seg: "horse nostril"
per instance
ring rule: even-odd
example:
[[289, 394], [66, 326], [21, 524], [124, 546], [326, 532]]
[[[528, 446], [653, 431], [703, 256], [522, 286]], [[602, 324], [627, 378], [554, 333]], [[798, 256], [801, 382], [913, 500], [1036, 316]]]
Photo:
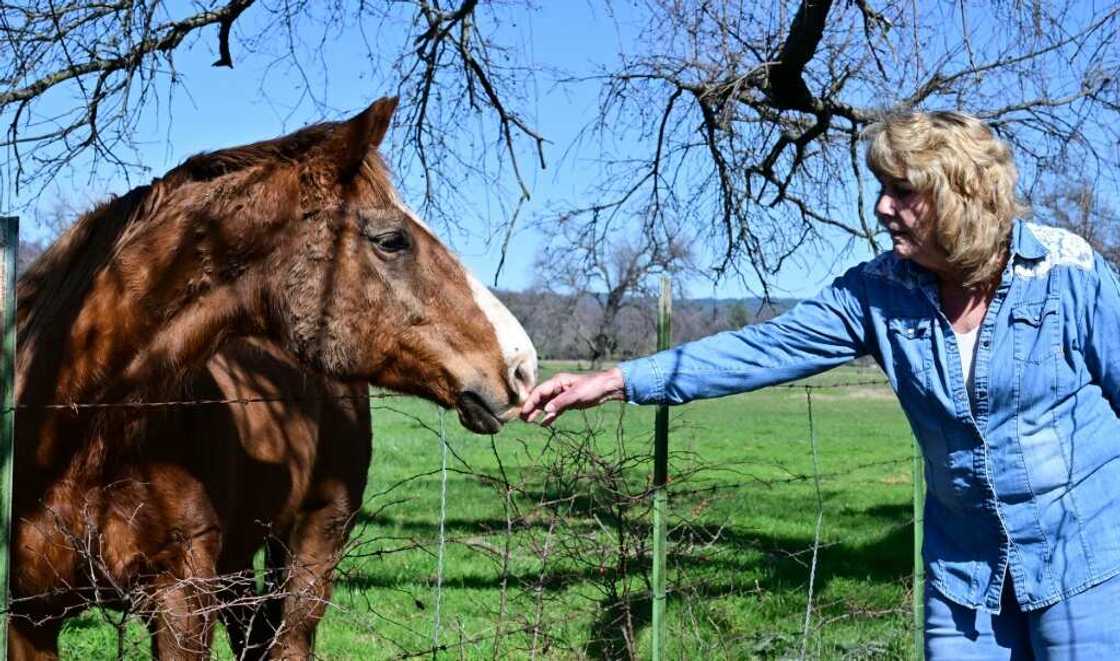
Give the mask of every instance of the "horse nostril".
[[536, 371], [531, 360], [526, 359], [518, 360], [511, 370], [510, 377], [511, 384], [516, 392], [520, 401], [525, 399], [536, 383]]

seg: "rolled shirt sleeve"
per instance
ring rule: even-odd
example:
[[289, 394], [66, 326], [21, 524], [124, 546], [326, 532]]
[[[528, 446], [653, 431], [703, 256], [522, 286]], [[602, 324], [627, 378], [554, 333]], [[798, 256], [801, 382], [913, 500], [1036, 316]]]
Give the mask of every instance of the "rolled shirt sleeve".
[[804, 301], [775, 319], [699, 339], [653, 355], [621, 363], [627, 401], [638, 404], [676, 404], [748, 391], [816, 374], [868, 353], [867, 338], [865, 280], [860, 265], [851, 269], [814, 297]]

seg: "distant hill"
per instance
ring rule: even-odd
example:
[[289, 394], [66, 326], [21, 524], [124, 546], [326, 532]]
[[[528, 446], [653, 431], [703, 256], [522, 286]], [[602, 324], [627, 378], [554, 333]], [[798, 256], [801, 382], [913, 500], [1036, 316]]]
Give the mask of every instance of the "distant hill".
[[757, 314], [767, 310], [780, 314], [796, 305], [802, 299], [790, 298], [774, 298], [767, 301], [757, 297], [737, 298], [720, 298], [704, 297], [685, 300], [687, 304], [708, 307], [722, 308], [730, 306], [741, 305]]
[[[533, 341], [541, 358], [586, 360], [590, 354], [592, 341], [602, 318], [602, 309], [592, 296], [578, 297], [551, 292], [530, 290], [521, 292], [495, 291], [497, 295], [521, 322]], [[795, 305], [798, 300], [786, 298], [765, 302], [757, 298], [716, 298], [709, 297], [673, 301], [672, 338], [675, 344], [775, 317]], [[616, 349], [609, 359], [624, 359], [650, 353], [656, 349], [656, 300], [652, 298], [634, 298], [629, 301], [612, 328], [607, 329], [614, 339]]]

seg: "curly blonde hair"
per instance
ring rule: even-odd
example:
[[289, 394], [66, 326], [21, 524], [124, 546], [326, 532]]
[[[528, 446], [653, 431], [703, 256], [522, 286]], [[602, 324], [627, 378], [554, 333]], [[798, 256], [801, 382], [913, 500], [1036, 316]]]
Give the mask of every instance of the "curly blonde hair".
[[973, 287], [990, 284], [998, 277], [1005, 263], [1013, 219], [1029, 214], [1029, 207], [1014, 193], [1018, 175], [1010, 147], [980, 119], [962, 112], [940, 111], [893, 113], [868, 128], [864, 134], [868, 144], [866, 160], [868, 166], [880, 180], [902, 180], [917, 192], [926, 195], [932, 204], [935, 238], [948, 255], [948, 262], [960, 272], [964, 286]]

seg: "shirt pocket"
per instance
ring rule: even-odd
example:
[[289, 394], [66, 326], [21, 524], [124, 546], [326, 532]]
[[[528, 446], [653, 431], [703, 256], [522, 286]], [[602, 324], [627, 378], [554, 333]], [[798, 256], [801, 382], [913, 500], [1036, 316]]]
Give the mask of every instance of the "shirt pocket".
[[1058, 398], [1058, 379], [1061, 350], [1062, 314], [1058, 297], [1050, 297], [1041, 302], [1020, 304], [1012, 308], [1010, 318], [1014, 360], [1014, 396], [1018, 415], [1017, 426], [1019, 436], [1029, 435], [1036, 426], [1053, 424], [1052, 410]]
[[977, 452], [980, 446], [980, 440], [967, 431], [947, 425], [933, 426], [919, 431], [926, 468], [927, 485], [930, 492], [949, 511], [962, 511], [982, 506], [984, 497], [979, 486], [980, 475], [976, 469]]
[[1054, 357], [1060, 353], [1061, 329], [1061, 308], [1059, 298], [1051, 296], [1041, 302], [1033, 303], [1021, 303], [1011, 308], [1010, 323], [1012, 330], [1015, 360], [1020, 363], [1031, 365], [1041, 365], [1054, 362]]
[[899, 396], [914, 395], [924, 396], [929, 391], [929, 374], [932, 361], [932, 321], [927, 318], [892, 318], [887, 320], [887, 337], [891, 349], [897, 389]]

